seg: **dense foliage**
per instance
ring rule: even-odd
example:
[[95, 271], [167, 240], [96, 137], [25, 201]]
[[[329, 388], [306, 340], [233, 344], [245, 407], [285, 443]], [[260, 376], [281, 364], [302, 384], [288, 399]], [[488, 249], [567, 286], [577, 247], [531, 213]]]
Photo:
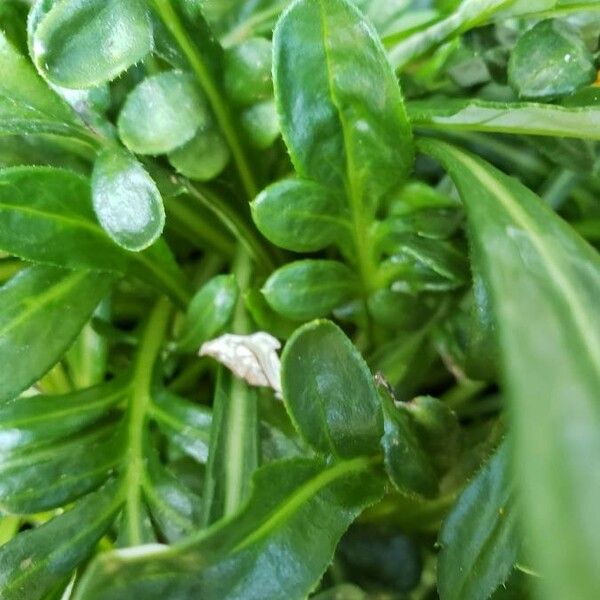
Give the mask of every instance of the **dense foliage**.
[[600, 2], [592, 0], [0, 0], [0, 600], [302, 600], [406, 599], [411, 600], [594, 600], [600, 591], [600, 245], [600, 90], [599, 83]]

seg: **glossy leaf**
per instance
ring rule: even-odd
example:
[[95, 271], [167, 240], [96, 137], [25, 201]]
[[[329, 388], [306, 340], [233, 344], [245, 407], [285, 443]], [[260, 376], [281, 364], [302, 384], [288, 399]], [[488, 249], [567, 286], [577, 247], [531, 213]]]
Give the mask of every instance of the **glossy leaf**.
[[95, 161], [92, 179], [92, 197], [95, 214], [103, 228], [116, 243], [128, 250], [139, 251], [148, 247], [161, 235], [165, 221], [165, 214], [161, 196], [154, 182], [139, 162], [126, 152], [111, 148], [102, 152]]
[[327, 260], [305, 260], [290, 263], [274, 272], [266, 282], [262, 291], [267, 301], [272, 308], [286, 317], [297, 320], [305, 320], [318, 317], [325, 316], [335, 308], [351, 298], [355, 294], [357, 287], [356, 277], [349, 268], [340, 262]]
[[506, 390], [510, 401], [517, 470], [532, 553], [544, 573], [541, 585], [547, 598], [588, 599], [600, 585], [597, 563], [600, 558], [600, 543], [595, 533], [598, 522], [594, 499], [600, 497], [600, 481], [595, 466], [600, 464], [600, 442], [597, 404], [600, 381], [600, 323], [596, 304], [600, 293], [600, 260], [597, 254], [532, 192], [479, 159], [447, 144], [427, 140], [421, 147], [445, 164], [455, 181], [467, 208], [473, 249], [480, 259], [481, 274], [490, 294], [492, 309], [497, 322], [500, 352]]
[[98, 541], [110, 525], [119, 506], [115, 483], [110, 483], [100, 490], [81, 499], [67, 512], [58, 516], [38, 527], [21, 533], [8, 543], [0, 548], [0, 586], [4, 600], [40, 600], [61, 583], [66, 585], [74, 569], [91, 555]]
[[518, 557], [520, 543], [517, 531], [517, 509], [515, 505], [513, 487], [510, 475], [509, 447], [505, 442], [470, 483], [460, 496], [444, 523], [439, 538], [440, 551], [438, 563], [438, 584], [441, 600], [478, 600], [488, 597], [507, 580]]
[[594, 105], [573, 107], [565, 107], [556, 105], [535, 103], [502, 103], [477, 100], [462, 101], [462, 100], [445, 99], [432, 102], [414, 102], [407, 104], [411, 121], [415, 126], [439, 129], [491, 132], [548, 136], [561, 136], [600, 140], [600, 107]]
[[269, 240], [280, 247], [299, 252], [308, 252], [320, 250], [335, 242], [342, 243], [349, 233], [350, 223], [343, 213], [340, 200], [326, 188], [309, 180], [289, 179], [274, 184], [265, 189], [252, 204], [252, 216], [260, 232]]
[[177, 348], [182, 351], [197, 351], [203, 343], [217, 336], [224, 328], [231, 319], [238, 299], [238, 289], [234, 275], [220, 275], [213, 278], [208, 282], [196, 293], [189, 306], [183, 323], [181, 327], [181, 336], [177, 343]]
[[126, 146], [134, 153], [156, 155], [170, 152], [182, 146], [192, 139], [200, 127], [207, 123], [208, 118], [206, 104], [191, 75], [181, 71], [168, 71], [147, 78], [131, 92], [119, 116], [118, 123], [119, 135]]
[[344, 0], [303, 0], [293, 4], [280, 20], [274, 33], [274, 83], [283, 136], [298, 174], [347, 192], [352, 210], [358, 213], [373, 211], [381, 197], [401, 183], [412, 165], [412, 144], [410, 130], [398, 84], [375, 32], [356, 9]]
[[593, 55], [575, 29], [565, 22], [557, 20], [547, 20], [539, 23], [521, 36], [511, 54], [508, 70], [509, 81], [520, 97], [549, 99], [570, 94], [580, 88], [595, 81], [596, 72]]
[[[170, 548], [153, 546], [136, 550], [135, 554], [126, 552], [107, 554], [99, 558], [86, 575], [74, 597], [78, 600], [123, 600], [137, 594], [150, 600], [166, 597], [184, 599], [199, 596], [206, 600], [260, 599], [281, 600], [306, 597], [315, 587], [331, 559], [336, 545], [343, 532], [365, 507], [375, 501], [382, 493], [381, 481], [370, 472], [372, 459], [360, 458], [328, 465], [321, 458], [279, 461], [263, 467], [255, 474], [252, 496], [241, 512], [233, 518]], [[285, 578], [273, 577], [273, 573], [285, 571]]]
[[379, 398], [370, 372], [361, 355], [339, 328], [329, 321], [317, 321], [306, 325], [297, 330], [287, 343], [282, 358], [282, 385], [284, 401], [289, 414], [302, 437], [318, 452], [346, 458], [377, 453], [383, 429], [382, 415]]
[[34, 383], [59, 360], [87, 321], [102, 298], [108, 293], [114, 281], [113, 276], [85, 271], [70, 271], [44, 266], [36, 266], [22, 271], [0, 289], [0, 361], [5, 367], [0, 383], [0, 401], [10, 400]]
[[36, 66], [53, 83], [68, 88], [88, 88], [113, 79], [145, 56], [152, 49], [153, 39], [149, 16], [142, 0], [129, 0], [125, 3], [118, 0], [62, 0], [53, 2], [49, 8], [47, 0], [38, 0], [31, 19], [37, 19], [32, 34], [31, 50]]

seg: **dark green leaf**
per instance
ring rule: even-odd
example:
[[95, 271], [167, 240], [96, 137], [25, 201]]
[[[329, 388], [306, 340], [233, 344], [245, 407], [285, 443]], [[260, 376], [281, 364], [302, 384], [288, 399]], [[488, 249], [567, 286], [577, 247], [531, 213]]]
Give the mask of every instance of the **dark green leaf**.
[[600, 293], [600, 259], [597, 253], [543, 203], [534, 193], [481, 160], [448, 144], [428, 141], [422, 143], [423, 149], [444, 163], [454, 179], [468, 211], [473, 251], [478, 255], [482, 277], [490, 294], [492, 308], [498, 327], [500, 353], [507, 393], [511, 406], [515, 451], [525, 515], [524, 521], [532, 554], [545, 575], [540, 581], [546, 598], [588, 600], [600, 587], [600, 542], [597, 535], [598, 515], [593, 499], [600, 496], [600, 479], [591, 473], [600, 472], [600, 421], [597, 401], [600, 383], [600, 315], [596, 307]]
[[371, 373], [358, 351], [338, 327], [328, 321], [316, 321], [300, 328], [287, 342], [282, 358], [282, 385], [284, 401], [291, 418], [302, 437], [317, 451], [345, 458], [377, 453], [383, 429], [381, 409], [378, 395]]
[[496, 588], [507, 580], [518, 557], [520, 544], [516, 529], [517, 510], [514, 504], [513, 487], [509, 473], [509, 453], [506, 442], [501, 447], [462, 493], [444, 523], [439, 538], [441, 549], [438, 561], [438, 584], [441, 600], [479, 600], [490, 597]]
[[22, 271], [0, 289], [0, 363], [5, 365], [0, 383], [0, 401], [11, 400], [45, 374], [62, 356], [87, 321], [102, 298], [110, 289], [115, 280], [112, 276], [84, 271], [68, 271], [51, 267], [37, 266]]
[[52, 2], [49, 8], [47, 0], [38, 0], [32, 17], [36, 22], [32, 31], [31, 50], [36, 66], [53, 83], [68, 88], [88, 88], [113, 79], [142, 58], [152, 49], [152, 30], [147, 9], [141, 0], [62, 0]]
[[92, 195], [94, 210], [102, 227], [116, 243], [128, 250], [139, 251], [148, 247], [161, 235], [165, 221], [165, 214], [161, 196], [154, 182], [142, 166], [133, 156], [117, 148], [108, 148], [99, 155], [95, 163], [92, 178]]
[[357, 290], [358, 284], [356, 277], [349, 268], [340, 262], [327, 260], [306, 260], [290, 263], [273, 273], [266, 283], [262, 291], [267, 301], [276, 311], [289, 318], [299, 320], [305, 320], [327, 315], [335, 308], [354, 296]]
[[252, 204], [252, 216], [260, 232], [268, 239], [280, 247], [299, 252], [317, 251], [335, 242], [343, 243], [350, 233], [351, 223], [344, 215], [340, 200], [326, 188], [309, 180], [289, 179], [274, 184], [265, 189]]
[[539, 23], [521, 36], [510, 57], [508, 74], [511, 85], [518, 93], [519, 97], [549, 99], [570, 94], [595, 80], [596, 72], [593, 55], [575, 29], [566, 22], [559, 20], [547, 20]]

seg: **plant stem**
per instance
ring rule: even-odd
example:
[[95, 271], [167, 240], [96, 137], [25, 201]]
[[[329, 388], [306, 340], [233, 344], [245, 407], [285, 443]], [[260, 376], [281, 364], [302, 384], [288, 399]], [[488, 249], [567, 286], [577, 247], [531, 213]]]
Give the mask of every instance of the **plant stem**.
[[252, 200], [258, 192], [258, 187], [255, 180], [242, 144], [236, 132], [232, 117], [208, 68], [203, 57], [189, 36], [170, 0], [154, 0], [153, 3], [159, 16], [181, 49], [191, 67], [211, 106], [221, 130], [228, 143], [248, 199]]
[[137, 355], [135, 359], [131, 390], [131, 396], [127, 416], [127, 465], [123, 480], [125, 496], [125, 507], [127, 518], [127, 542], [131, 545], [139, 545], [143, 541], [140, 523], [140, 515], [142, 484], [144, 473], [144, 439], [147, 414], [151, 399], [152, 377], [155, 363], [159, 355], [167, 330], [172, 308], [167, 297], [162, 297], [155, 305], [149, 317], [142, 335]]

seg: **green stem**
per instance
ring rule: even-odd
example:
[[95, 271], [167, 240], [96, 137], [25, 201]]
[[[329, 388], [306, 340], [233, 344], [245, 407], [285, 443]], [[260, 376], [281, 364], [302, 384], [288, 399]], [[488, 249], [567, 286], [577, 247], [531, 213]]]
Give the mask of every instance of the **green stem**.
[[261, 25], [270, 24], [273, 19], [282, 11], [287, 2], [280, 2], [274, 6], [258, 12], [254, 14], [244, 22], [236, 26], [221, 39], [222, 44], [226, 49], [242, 42], [257, 32]]
[[123, 480], [125, 496], [125, 507], [127, 518], [127, 540], [130, 545], [139, 545], [143, 540], [140, 522], [140, 515], [142, 500], [142, 485], [144, 474], [144, 438], [147, 414], [151, 400], [152, 378], [155, 363], [158, 357], [166, 335], [171, 312], [171, 303], [163, 296], [155, 305], [149, 317], [142, 336], [135, 361], [131, 389], [131, 395], [127, 415], [127, 437], [128, 453], [126, 461], [127, 465]]
[[21, 524], [21, 517], [17, 516], [5, 516], [0, 519], [0, 546], [1, 546], [9, 542], [17, 533]]
[[212, 77], [203, 57], [186, 31], [177, 13], [174, 9], [170, 0], [152, 0], [159, 16], [181, 49], [191, 67], [211, 106], [221, 130], [228, 143], [238, 170], [244, 189], [249, 200], [253, 199], [259, 191], [255, 180], [242, 144], [238, 136], [230, 113], [226, 105], [223, 101], [219, 90]]

